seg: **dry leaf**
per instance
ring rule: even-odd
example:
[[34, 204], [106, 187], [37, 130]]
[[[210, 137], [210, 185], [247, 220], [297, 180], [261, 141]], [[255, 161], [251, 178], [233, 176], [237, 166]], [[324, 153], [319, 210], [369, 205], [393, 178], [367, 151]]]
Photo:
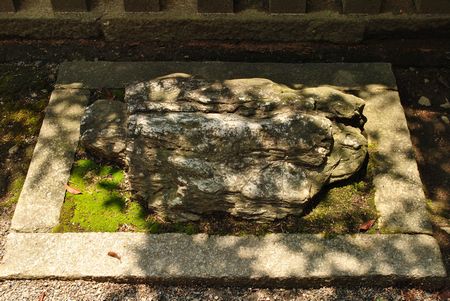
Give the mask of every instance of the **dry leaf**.
[[368, 229], [372, 228], [375, 223], [375, 220], [370, 220], [360, 225], [359, 230], [360, 231], [364, 232], [370, 230]]
[[46, 296], [46, 292], [45, 291], [41, 293], [38, 299], [38, 301], [44, 301]]
[[119, 260], [121, 260], [121, 257], [115, 252], [110, 251], [106, 254], [109, 256], [115, 258]]
[[115, 98], [113, 94], [110, 90], [106, 89], [104, 90], [106, 99], [110, 100], [114, 100], [114, 98]]
[[67, 192], [71, 193], [72, 194], [77, 195], [82, 193], [81, 191], [72, 187], [67, 184], [64, 184], [65, 187]]
[[450, 290], [445, 290], [439, 293], [439, 298], [442, 300], [450, 300]]

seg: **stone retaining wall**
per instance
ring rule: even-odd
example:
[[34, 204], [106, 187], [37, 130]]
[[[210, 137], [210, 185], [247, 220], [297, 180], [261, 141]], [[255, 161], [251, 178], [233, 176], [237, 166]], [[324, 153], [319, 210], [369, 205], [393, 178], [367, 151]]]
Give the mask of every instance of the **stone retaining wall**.
[[450, 34], [450, 0], [438, 0], [416, 1], [417, 6], [421, 11], [434, 13], [419, 13], [413, 0], [353, 0], [331, 1], [306, 0], [106, 0], [0, 0], [0, 39], [91, 39], [111, 41], [151, 42], [216, 41], [296, 42], [306, 42], [357, 43], [370, 39], [401, 38], [428, 39], [432, 38], [447, 39]]
[[[197, 11], [200, 13], [234, 13], [238, 7], [248, 7], [246, 8], [258, 7], [270, 13], [296, 14], [309, 12], [308, 8], [315, 6], [315, 0], [261, 0], [257, 1], [241, 0], [236, 1], [230, 0], [197, 0]], [[389, 0], [340, 0], [338, 5], [341, 12], [347, 14], [376, 14], [381, 12], [383, 6], [389, 6]], [[129, 12], [154, 12], [163, 11], [169, 5], [174, 4], [182, 6], [183, 4], [173, 0], [123, 0], [123, 10]], [[93, 6], [98, 5], [98, 1], [92, 0], [50, 0], [52, 10], [56, 12], [78, 12], [89, 11]], [[407, 0], [414, 3], [415, 12], [420, 13], [443, 14], [450, 13], [450, 0]], [[22, 4], [28, 0], [0, 0], [0, 12], [15, 12], [24, 9]]]

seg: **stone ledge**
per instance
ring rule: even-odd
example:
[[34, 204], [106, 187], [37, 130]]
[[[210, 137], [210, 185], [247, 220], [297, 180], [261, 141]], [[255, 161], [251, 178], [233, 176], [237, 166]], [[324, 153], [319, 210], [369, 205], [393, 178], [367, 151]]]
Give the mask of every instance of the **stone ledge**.
[[[58, 278], [63, 279], [105, 279], [168, 282], [197, 282], [222, 284], [285, 285], [290, 283], [297, 285], [307, 285], [315, 282], [324, 284], [328, 281], [339, 283], [363, 281], [365, 285], [384, 285], [407, 281], [421, 281], [443, 279], [446, 275], [438, 245], [432, 237], [425, 235], [368, 235], [340, 236], [333, 238], [326, 238], [320, 235], [293, 235], [273, 234], [262, 237], [250, 236], [246, 237], [173, 234], [151, 235], [139, 233], [87, 233], [47, 234], [39, 233], [29, 234], [9, 233], [6, 245], [6, 253], [0, 266], [0, 279]], [[107, 252], [115, 252], [120, 256], [120, 260], [109, 256]], [[376, 279], [378, 283], [369, 283], [370, 279]]]
[[162, 5], [159, 13], [140, 12], [130, 13], [125, 11], [123, 0], [100, 1], [91, 7], [88, 12], [53, 12], [50, 0], [23, 0], [19, 10], [15, 13], [0, 13], [0, 38], [53, 39], [75, 38], [102, 39], [109, 41], [166, 41], [207, 40], [226, 41], [241, 40], [271, 42], [317, 42], [354, 43], [373, 38], [391, 36], [401, 37], [428, 38], [429, 32], [433, 32], [433, 37], [447, 37], [450, 26], [450, 19], [448, 15], [404, 14], [399, 15], [388, 13], [373, 15], [344, 15], [331, 11], [314, 12], [300, 15], [290, 14], [275, 14], [254, 10], [247, 10], [232, 14], [202, 14], [197, 12], [197, 2], [192, 0], [176, 5], [172, 4]]
[[38, 141], [35, 147], [32, 160], [14, 214], [11, 225], [11, 230], [26, 232], [45, 232], [51, 230], [59, 221], [60, 212], [65, 196], [65, 184], [69, 178], [79, 137], [80, 123], [90, 91], [75, 89], [65, 89], [63, 90], [56, 90], [52, 93], [43, 124], [41, 128]]
[[308, 63], [304, 64], [286, 63], [258, 63], [236, 62], [214, 62], [210, 61], [196, 62], [178, 62], [170, 61], [148, 62], [100, 62], [77, 61], [64, 63], [60, 65], [56, 86], [60, 88], [78, 88], [82, 87], [86, 89], [113, 88], [123, 88], [132, 83], [146, 80], [167, 74], [181, 72], [195, 74], [206, 78], [210, 77], [220, 80], [235, 78], [242, 78], [261, 77], [261, 73], [275, 82], [286, 84], [290, 86], [301, 85], [309, 86], [328, 85], [347, 87], [358, 87], [376, 84], [383, 86], [389, 89], [396, 90], [396, 79], [391, 69], [391, 65], [387, 63]]

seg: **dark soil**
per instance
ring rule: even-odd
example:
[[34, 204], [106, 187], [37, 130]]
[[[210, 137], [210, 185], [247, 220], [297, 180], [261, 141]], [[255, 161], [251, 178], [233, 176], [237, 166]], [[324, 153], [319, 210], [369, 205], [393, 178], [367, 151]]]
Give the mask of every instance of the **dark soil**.
[[28, 167], [38, 135], [52, 88], [55, 72], [51, 67], [36, 65], [30, 66], [0, 65], [0, 214], [11, 213], [20, 192]]
[[[404, 107], [415, 151], [416, 158], [427, 197], [433, 202], [432, 206], [435, 211], [447, 219], [450, 218], [450, 125], [445, 122], [445, 118], [450, 118], [450, 107], [445, 109], [445, 105], [450, 99], [450, 68], [396, 68], [395, 72], [402, 103]], [[431, 106], [427, 107], [419, 104], [418, 100], [423, 96], [431, 100]]]
[[207, 41], [193, 40], [182, 42], [110, 42], [99, 40], [5, 40], [0, 41], [0, 63], [16, 63], [21, 61], [33, 64], [37, 61], [56, 63], [75, 60], [138, 61], [213, 61], [217, 60], [228, 61], [305, 63], [316, 62], [348, 62], [352, 63], [365, 62], [389, 62], [396, 66], [421, 66], [425, 67], [442, 66], [450, 66], [450, 39], [432, 39], [428, 32], [427, 39], [406, 39], [402, 37], [391, 37], [385, 40], [368, 40], [358, 44], [341, 45], [323, 42], [265, 42], [239, 41]]
[[[439, 242], [448, 272], [450, 272], [450, 236], [439, 227], [449, 226], [450, 210], [450, 125], [445, 122], [445, 118], [450, 118], [450, 108], [441, 107], [450, 100], [450, 68], [396, 68], [394, 69], [401, 98], [405, 111], [419, 169], [426, 195], [429, 200], [429, 207], [435, 231], [434, 236]], [[418, 101], [422, 95], [430, 99], [431, 106], [427, 107], [420, 105]]]

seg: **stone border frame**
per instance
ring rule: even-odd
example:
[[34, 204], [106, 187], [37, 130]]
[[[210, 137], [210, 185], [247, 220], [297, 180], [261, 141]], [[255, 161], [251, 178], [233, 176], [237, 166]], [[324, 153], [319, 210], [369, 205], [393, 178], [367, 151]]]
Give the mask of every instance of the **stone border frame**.
[[[35, 278], [132, 280], [171, 283], [199, 281], [203, 283], [230, 284], [311, 286], [333, 283], [367, 283], [368, 278], [373, 285], [408, 283], [438, 283], [447, 276], [438, 245], [433, 236], [425, 205], [425, 200], [405, 118], [390, 65], [382, 63], [352, 64], [299, 64], [204, 62], [150, 62], [146, 63], [74, 62], [60, 65], [57, 84], [51, 98], [22, 192], [12, 221], [11, 232], [7, 238], [5, 255], [0, 266], [0, 279]], [[369, 119], [365, 127], [371, 147], [368, 152], [378, 161], [374, 183], [376, 189], [375, 202], [380, 214], [379, 224], [383, 234], [339, 235], [335, 237], [304, 234], [271, 234], [263, 237], [247, 236], [243, 237], [173, 234], [117, 233], [46, 233], [58, 224], [60, 211], [65, 195], [64, 183], [68, 180], [78, 142], [80, 122], [91, 88], [121, 88], [130, 83], [175, 72], [183, 72], [219, 79], [262, 76], [294, 87], [328, 85], [356, 93], [367, 101], [364, 113]], [[110, 250], [122, 256], [120, 260], [106, 255]]]

